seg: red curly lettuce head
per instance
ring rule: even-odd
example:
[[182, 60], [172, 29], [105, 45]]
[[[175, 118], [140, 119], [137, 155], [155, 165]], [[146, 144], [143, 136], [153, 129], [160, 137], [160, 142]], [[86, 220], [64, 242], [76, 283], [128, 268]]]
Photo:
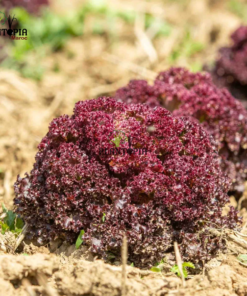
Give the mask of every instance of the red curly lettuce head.
[[219, 56], [212, 71], [212, 75], [216, 84], [221, 87], [227, 87], [234, 96], [238, 99], [243, 100], [247, 100], [247, 26], [241, 26], [231, 35], [232, 45], [228, 47], [223, 47], [219, 49]]
[[144, 103], [151, 107], [153, 107], [160, 106], [160, 102], [158, 101], [156, 96], [155, 96], [153, 87], [148, 84], [147, 81], [143, 80], [131, 80], [128, 85], [117, 90], [114, 97], [117, 101], [121, 101], [126, 103], [129, 104], [133, 104]]
[[155, 82], [156, 84], [160, 81], [161, 82], [170, 84], [175, 85], [183, 85], [186, 89], [190, 89], [199, 84], [204, 83], [210, 83], [212, 82], [211, 77], [209, 74], [203, 73], [205, 74], [199, 73], [191, 73], [185, 68], [179, 67], [177, 68], [173, 67], [166, 71], [160, 72], [156, 78]]
[[218, 89], [212, 82], [209, 74], [197, 73], [191, 73], [187, 70], [179, 68], [174, 68], [165, 72], [161, 72], [157, 77], [154, 88], [157, 96], [163, 105], [173, 112], [175, 116], [190, 116], [198, 120], [201, 124], [213, 137], [216, 141], [220, 155], [222, 160], [221, 165], [223, 169], [229, 176], [233, 183], [232, 190], [243, 191], [243, 184], [247, 177], [247, 112], [241, 103], [234, 98], [226, 89]]
[[[219, 152], [221, 156], [221, 166], [224, 172], [229, 176], [233, 183], [231, 190], [239, 192], [243, 192], [243, 184], [247, 177], [247, 125], [246, 121], [247, 117], [247, 113], [242, 104], [235, 100], [226, 89], [218, 89], [213, 83], [210, 75], [206, 73], [191, 73], [187, 70], [183, 68], [171, 68], [169, 70], [159, 73], [153, 86], [149, 86], [149, 92], [146, 91], [147, 84], [143, 87], [144, 83], [141, 81], [133, 81], [127, 86], [117, 91], [115, 97], [127, 103], [135, 103], [140, 102], [145, 103], [152, 108], [154, 105], [150, 104], [149, 93], [151, 93], [152, 102], [167, 109], [177, 116], [191, 116], [201, 123], [204, 128], [213, 136], [216, 141]], [[138, 88], [138, 92], [131, 91]], [[145, 96], [139, 95], [145, 92]], [[123, 95], [118, 96], [119, 92]], [[129, 93], [133, 94], [130, 97]]]
[[223, 246], [219, 238], [209, 234], [206, 228], [214, 226], [236, 228], [240, 220], [232, 208], [228, 216], [222, 216], [222, 209], [228, 201], [229, 182], [220, 169], [218, 156], [214, 142], [203, 127], [186, 117], [173, 117], [169, 111], [160, 107], [153, 109], [141, 104], [129, 105], [104, 97], [99, 99], [76, 103], [72, 117], [65, 115], [53, 120], [46, 135], [39, 145], [33, 170], [23, 178], [18, 177], [15, 187], [15, 203], [16, 211], [30, 227], [28, 238], [37, 240], [42, 244], [59, 238], [72, 242], [76, 240], [80, 230], [84, 229], [83, 241], [94, 252], [106, 259], [120, 256], [123, 235], [126, 234], [128, 241], [129, 260], [137, 266], [147, 267], [162, 259], [176, 240], [180, 243], [182, 255], [187, 260], [199, 261], [209, 259]]

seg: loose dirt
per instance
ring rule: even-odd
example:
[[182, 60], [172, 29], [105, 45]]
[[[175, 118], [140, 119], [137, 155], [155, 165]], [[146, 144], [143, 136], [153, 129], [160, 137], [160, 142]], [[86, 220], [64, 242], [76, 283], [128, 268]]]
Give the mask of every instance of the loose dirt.
[[[75, 251], [69, 257], [63, 253], [60, 255], [38, 253], [31, 255], [24, 254], [16, 255], [0, 255], [0, 277], [1, 295], [64, 295], [68, 296], [85, 295], [121, 295], [122, 287], [121, 282], [122, 274], [122, 270], [121, 266], [113, 266], [96, 259], [92, 262], [86, 260]], [[179, 295], [201, 295], [205, 296], [218, 295], [247, 295], [247, 268], [240, 265], [235, 256], [222, 254], [218, 259], [211, 260], [205, 267], [204, 274], [195, 275], [190, 279], [186, 281], [186, 287], [182, 287], [181, 279], [174, 275], [140, 270], [134, 267], [127, 266], [127, 279], [126, 283], [127, 295], [168, 295], [172, 294]]]

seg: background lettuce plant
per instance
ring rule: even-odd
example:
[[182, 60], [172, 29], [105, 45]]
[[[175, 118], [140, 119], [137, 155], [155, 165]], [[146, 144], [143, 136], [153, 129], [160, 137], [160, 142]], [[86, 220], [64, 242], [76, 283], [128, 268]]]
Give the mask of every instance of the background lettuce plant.
[[213, 137], [216, 142], [217, 148], [221, 157], [221, 167], [225, 173], [229, 176], [233, 184], [230, 190], [241, 193], [244, 189], [243, 183], [247, 178], [247, 125], [246, 120], [247, 116], [247, 112], [242, 104], [238, 101], [225, 89], [219, 89], [213, 83], [209, 74], [197, 73], [191, 73], [187, 70], [183, 68], [171, 68], [169, 70], [159, 73], [153, 85], [148, 85], [143, 82], [138, 80], [132, 81], [125, 87], [118, 90], [115, 95], [115, 99], [123, 101], [127, 103], [135, 103], [139, 102], [144, 103], [151, 107], [158, 106], [162, 106], [172, 112], [174, 116], [191, 116], [207, 130]]

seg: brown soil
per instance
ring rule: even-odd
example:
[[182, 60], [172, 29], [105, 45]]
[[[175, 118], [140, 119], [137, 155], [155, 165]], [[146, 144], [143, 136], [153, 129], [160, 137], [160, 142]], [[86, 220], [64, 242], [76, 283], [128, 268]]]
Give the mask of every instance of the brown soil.
[[[130, 79], [137, 78], [153, 79], [153, 73], [163, 70], [172, 65], [190, 67], [198, 63], [212, 61], [215, 57], [218, 46], [229, 43], [228, 35], [243, 21], [227, 9], [227, 1], [195, 0], [167, 1], [137, 1], [134, 6], [132, 1], [108, 1], [113, 7], [136, 10], [140, 13], [149, 12], [173, 25], [172, 33], [168, 37], [161, 36], [151, 40], [155, 50], [153, 54], [147, 51], [138, 38], [133, 25], [120, 22], [116, 25], [115, 32], [118, 37], [116, 41], [104, 35], [98, 36], [86, 33], [91, 21], [89, 17], [85, 26], [85, 36], [69, 40], [62, 51], [48, 55], [41, 63], [47, 68], [43, 80], [39, 82], [20, 77], [18, 73], [1, 69], [0, 76], [0, 200], [10, 209], [13, 205], [13, 185], [18, 174], [22, 175], [31, 170], [38, 144], [47, 131], [49, 123], [53, 118], [62, 114], [71, 114], [75, 102], [113, 93], [119, 87], [127, 83]], [[58, 250], [56, 245], [52, 246], [53, 255], [45, 247], [39, 248], [32, 245], [25, 245], [21, 254], [14, 254], [13, 249], [15, 238], [8, 232], [5, 236], [0, 235], [0, 295], [109, 295], [123, 295], [121, 279], [122, 266], [109, 265], [94, 257], [83, 248], [76, 252], [73, 246], [62, 245]], [[201, 295], [205, 296], [226, 295], [247, 295], [247, 267], [241, 265], [236, 258], [237, 254], [247, 253], [246, 249], [229, 240], [227, 254], [222, 254], [205, 265], [205, 269], [185, 282], [187, 287], [182, 286], [180, 278], [170, 274], [168, 266], [163, 274], [140, 270], [133, 267], [127, 266], [126, 295]], [[176, 46], [181, 42], [188, 27], [194, 39], [205, 45], [202, 51], [191, 56], [181, 56], [174, 63], [170, 62], [169, 57]], [[67, 9], [65, 2], [53, 0], [52, 8], [63, 14]], [[83, 1], [67, 1], [70, 9], [77, 7]], [[247, 210], [241, 209], [245, 225], [247, 221]], [[232, 200], [240, 209], [244, 204], [245, 196], [238, 205]], [[247, 235], [247, 226], [242, 233]], [[60, 71], [53, 71], [56, 67]], [[247, 241], [245, 237], [241, 239]]]
[[[59, 255], [38, 253], [31, 255], [24, 254], [16, 255], [0, 255], [0, 277], [1, 295], [64, 295], [68, 296], [85, 295], [122, 295], [122, 267], [107, 264], [100, 260], [89, 261], [84, 259], [81, 251], [74, 251], [69, 257], [63, 253]], [[201, 274], [193, 276], [185, 282], [187, 286], [183, 287], [180, 278], [170, 273], [166, 274], [140, 270], [134, 267], [128, 266], [127, 271], [126, 289], [127, 295], [166, 295], [170, 294], [181, 295], [201, 295], [205, 296], [226, 295], [247, 295], [247, 285], [246, 281], [247, 273], [247, 268], [240, 265], [234, 255], [222, 255], [206, 264], [205, 269]]]

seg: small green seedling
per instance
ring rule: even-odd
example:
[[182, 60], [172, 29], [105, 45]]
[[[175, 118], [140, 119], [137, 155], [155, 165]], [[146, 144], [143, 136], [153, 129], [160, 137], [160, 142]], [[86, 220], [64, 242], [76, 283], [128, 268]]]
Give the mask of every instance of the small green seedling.
[[164, 264], [164, 259], [162, 259], [162, 260], [154, 265], [150, 270], [154, 272], [161, 272], [163, 270]]
[[103, 224], [104, 223], [106, 218], [105, 219], [106, 215], [107, 214], [103, 213], [102, 220]]
[[115, 254], [111, 253], [113, 252], [108, 251], [107, 254], [107, 258], [110, 260], [112, 260], [116, 258]]
[[[183, 263], [182, 264], [182, 269], [184, 277], [187, 278], [188, 276], [187, 267], [195, 269], [195, 267], [193, 263], [189, 262], [185, 262]], [[180, 277], [181, 277], [181, 274], [179, 270], [178, 265], [174, 265], [171, 269], [171, 273], [172, 272], [176, 274]]]
[[76, 241], [75, 247], [77, 248], [75, 249], [79, 249], [79, 248], [83, 242], [82, 237], [84, 235], [85, 231], [83, 230], [81, 230], [79, 235]]
[[7, 209], [3, 203], [2, 205], [3, 212], [4, 214], [4, 218], [0, 220], [1, 233], [4, 234], [6, 233], [4, 232], [10, 231], [15, 234], [17, 235], [21, 232], [24, 225], [24, 223], [21, 218], [18, 217], [14, 212]]
[[241, 264], [246, 265], [247, 267], [247, 254], [240, 254], [237, 258]]
[[132, 262], [130, 266], [133, 267], [134, 267], [134, 263]]

